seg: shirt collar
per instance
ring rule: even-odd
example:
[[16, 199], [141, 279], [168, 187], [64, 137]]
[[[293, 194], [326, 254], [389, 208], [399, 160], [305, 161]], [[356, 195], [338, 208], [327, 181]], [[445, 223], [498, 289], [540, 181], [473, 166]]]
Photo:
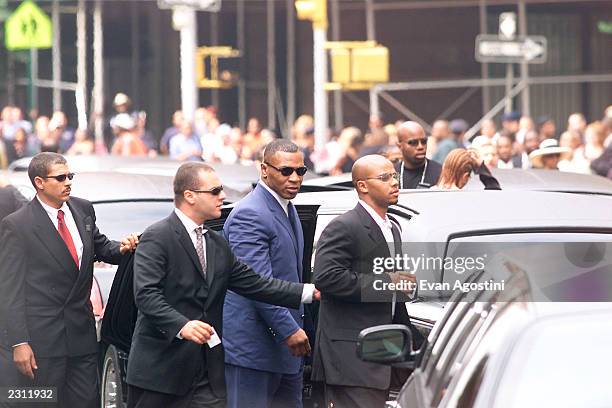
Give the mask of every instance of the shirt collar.
[[57, 217], [59, 210], [61, 210], [66, 214], [70, 211], [68, 206], [66, 202], [65, 201], [59, 209], [50, 206], [42, 201], [38, 195], [36, 195], [36, 197], [43, 208], [48, 214], [52, 219], [57, 219]]
[[174, 211], [177, 216], [189, 234], [191, 234], [197, 228], [202, 227], [203, 229], [203, 234], [207, 232], [207, 229], [203, 226], [205, 225], [199, 225], [197, 224], [190, 218], [179, 209], [175, 207]]
[[386, 228], [391, 230], [392, 226], [390, 220], [386, 214], [385, 215], [384, 219], [371, 207], [363, 200], [359, 200], [359, 204], [363, 207], [374, 220], [381, 229]]
[[288, 208], [289, 200], [285, 199], [280, 196], [273, 190], [264, 182], [261, 179], [258, 184], [260, 185], [268, 191], [277, 201], [281, 206], [286, 214], [288, 214]]

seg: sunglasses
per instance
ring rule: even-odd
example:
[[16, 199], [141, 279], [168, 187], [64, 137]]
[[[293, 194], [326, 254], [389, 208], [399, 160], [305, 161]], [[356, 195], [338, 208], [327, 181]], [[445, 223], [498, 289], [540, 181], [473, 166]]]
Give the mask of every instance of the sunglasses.
[[423, 146], [427, 146], [427, 138], [421, 138], [419, 139], [413, 139], [405, 141], [405, 143], [412, 147], [416, 147], [417, 145], [422, 144]]
[[378, 176], [374, 177], [369, 177], [364, 180], [376, 179], [379, 180], [383, 182], [387, 182], [392, 179], [395, 179], [397, 182], [399, 179], [399, 173], [395, 172], [391, 173], [384, 173]]
[[281, 173], [282, 176], [287, 177], [292, 175], [294, 171], [296, 172], [298, 176], [304, 176], [307, 171], [307, 167], [304, 166], [295, 168], [291, 167], [284, 167], [278, 168], [268, 163], [264, 162], [266, 165], [276, 170]]
[[189, 190], [195, 193], [207, 193], [217, 196], [223, 191], [223, 186], [218, 186], [208, 190]]
[[42, 178], [47, 179], [52, 178], [58, 181], [59, 182], [63, 182], [68, 178], [69, 180], [73, 180], [75, 173], [66, 173], [68, 174], [63, 174], [51, 176], [42, 176]]

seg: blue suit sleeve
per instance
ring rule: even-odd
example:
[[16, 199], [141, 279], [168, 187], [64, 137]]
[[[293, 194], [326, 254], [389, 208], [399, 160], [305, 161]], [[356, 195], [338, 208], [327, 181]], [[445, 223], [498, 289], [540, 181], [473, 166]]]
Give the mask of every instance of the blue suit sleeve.
[[[244, 207], [236, 209], [224, 227], [224, 234], [233, 252], [237, 258], [248, 265], [261, 276], [270, 278], [275, 277], [272, 268], [270, 256], [271, 230], [261, 215], [253, 209]], [[276, 334], [277, 342], [281, 343], [297, 331], [300, 327], [287, 308], [275, 306], [260, 302], [252, 301], [257, 313]]]

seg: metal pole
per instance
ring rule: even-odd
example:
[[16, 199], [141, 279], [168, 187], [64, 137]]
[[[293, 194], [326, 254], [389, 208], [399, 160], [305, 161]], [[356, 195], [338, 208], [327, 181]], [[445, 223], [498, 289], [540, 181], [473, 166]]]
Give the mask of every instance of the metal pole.
[[[61, 81], [61, 73], [62, 69], [61, 60], [61, 25], [59, 5], [59, 0], [53, 0], [52, 5], [52, 14], [53, 33], [52, 46], [52, 78], [54, 83], [56, 84]], [[53, 90], [53, 111], [62, 111], [61, 89], [54, 85]]]
[[[374, 7], [373, 0], [365, 0], [366, 18], [366, 24], [367, 38], [370, 42], [375, 40], [375, 20]], [[369, 90], [370, 108], [370, 115], [380, 116], [380, 108], [377, 91], [373, 88]]]
[[[217, 46], [219, 42], [218, 37], [218, 13], [212, 12], [210, 15], [210, 37], [212, 46]], [[218, 108], [220, 104], [220, 94], [218, 89], [211, 89], [211, 104]]]
[[[336, 129], [339, 130], [344, 127], [343, 116], [342, 91], [333, 91], [334, 111], [334, 124]], [[340, 41], [340, 21], [339, 0], [331, 0], [332, 36], [332, 41]]]
[[133, 1], [135, 2], [131, 2], [131, 69], [132, 87], [131, 92], [135, 107], [140, 107], [140, 94], [139, 87], [140, 71], [139, 67], [140, 59], [140, 42], [139, 9], [139, 2]]
[[512, 111], [512, 97], [509, 95], [512, 89], [512, 85], [514, 80], [513, 75], [513, 64], [506, 64], [506, 73], [505, 96], [505, 104], [504, 113], [508, 113]]
[[181, 86], [181, 103], [184, 116], [189, 121], [193, 120], [195, 110], [198, 104], [197, 100], [195, 67], [196, 41], [197, 24], [196, 17], [196, 10], [190, 7], [179, 7], [173, 10], [175, 22], [180, 19], [180, 46]]
[[31, 82], [30, 95], [30, 109], [38, 109], [38, 91], [37, 87], [36, 82], [38, 78], [38, 49], [30, 48], [30, 78]]
[[95, 139], [96, 151], [104, 150], [104, 82], [103, 37], [102, 5], [101, 0], [96, 0], [94, 5], [93, 24], [93, 42], [94, 76], [93, 96], [94, 104], [94, 117]]
[[313, 26], [313, 30], [314, 70], [313, 74], [314, 80], [314, 108], [315, 130], [315, 150], [322, 149], [327, 141], [328, 116], [327, 97], [324, 86], [327, 80], [327, 56], [324, 47], [326, 40], [326, 28], [318, 28]]
[[[479, 0], [479, 13], [480, 33], [485, 34], [488, 32], [487, 27], [486, 0]], [[488, 86], [484, 85], [482, 87], [482, 94], [483, 116], [490, 109], [491, 99], [490, 90]], [[483, 81], [488, 80], [489, 74], [488, 63], [481, 63], [481, 76]]]
[[290, 129], [295, 121], [296, 115], [296, 103], [295, 64], [295, 17], [294, 0], [286, 0], [287, 14], [287, 110], [287, 124]]
[[238, 85], [238, 109], [239, 127], [244, 130], [246, 126], [246, 58], [245, 37], [244, 29], [245, 25], [245, 0], [237, 0], [237, 46], [241, 53], [240, 64], [240, 79]]
[[12, 106], [15, 102], [15, 93], [14, 62], [14, 55], [12, 51], [7, 51], [7, 84], [8, 104]]
[[[523, 61], [520, 66], [521, 81], [527, 84], [521, 94], [521, 109], [524, 115], [531, 116], [530, 107], [530, 88], [528, 84], [529, 74], [529, 70], [527, 61]], [[527, 25], [526, 6], [524, 0], [519, 0], [518, 7], [519, 30], [519, 34], [523, 36], [527, 36]]]
[[275, 35], [274, 0], [267, 0], [267, 9], [266, 13], [267, 21], [267, 91], [268, 113], [267, 127], [274, 130], [276, 122], [276, 111], [275, 107], [276, 85], [275, 54]]
[[86, 5], [85, 0], [78, 0], [78, 7], [76, 16], [77, 32], [77, 80], [78, 88], [82, 98], [82, 105], [78, 103], [77, 104], [78, 127], [83, 129], [87, 128], [87, 63], [86, 59], [87, 49], [86, 24]]

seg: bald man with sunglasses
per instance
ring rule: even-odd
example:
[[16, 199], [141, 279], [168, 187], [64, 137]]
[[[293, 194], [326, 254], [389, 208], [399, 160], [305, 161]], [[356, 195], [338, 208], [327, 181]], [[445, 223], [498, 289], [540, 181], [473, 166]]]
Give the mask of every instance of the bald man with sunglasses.
[[50, 390], [56, 402], [43, 405], [51, 407], [69, 408], [73, 407], [94, 408], [99, 404], [98, 381], [98, 347], [94, 317], [90, 300], [94, 260], [118, 265], [123, 254], [134, 249], [138, 241], [132, 234], [119, 243], [112, 241], [98, 231], [93, 207], [90, 202], [71, 196], [72, 181], [74, 177], [64, 157], [55, 153], [41, 153], [32, 158], [28, 168], [28, 175], [36, 191], [36, 197], [18, 211], [6, 217], [0, 225], [0, 340], [0, 386], [27, 386]]
[[427, 147], [427, 137], [423, 128], [417, 123], [412, 121], [408, 121], [401, 124], [398, 128], [398, 139], [397, 146], [401, 151], [403, 160], [395, 165], [395, 169], [399, 174], [399, 188], [404, 189], [429, 188], [437, 183], [442, 169], [441, 164], [432, 160], [426, 159]]

